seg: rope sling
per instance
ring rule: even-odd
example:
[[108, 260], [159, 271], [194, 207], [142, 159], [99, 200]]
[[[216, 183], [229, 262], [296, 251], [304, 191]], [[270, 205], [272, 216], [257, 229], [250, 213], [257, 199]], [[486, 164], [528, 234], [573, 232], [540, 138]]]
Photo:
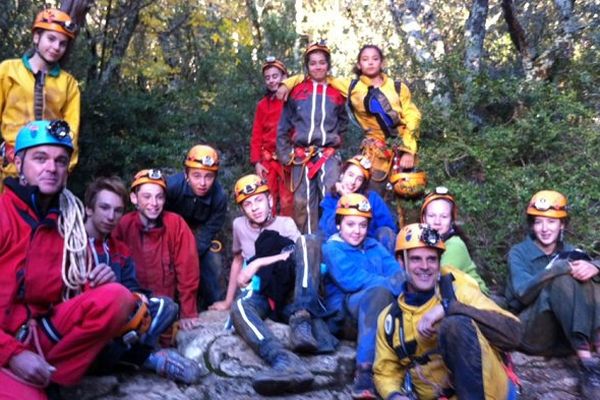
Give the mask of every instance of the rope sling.
[[64, 239], [62, 266], [61, 272], [63, 281], [66, 287], [63, 293], [63, 299], [66, 300], [80, 293], [87, 280], [88, 276], [92, 269], [92, 262], [90, 254], [87, 250], [88, 238], [84, 223], [84, 208], [83, 204], [72, 192], [65, 188], [60, 195], [59, 203], [61, 212], [58, 221], [58, 230], [60, 234]]

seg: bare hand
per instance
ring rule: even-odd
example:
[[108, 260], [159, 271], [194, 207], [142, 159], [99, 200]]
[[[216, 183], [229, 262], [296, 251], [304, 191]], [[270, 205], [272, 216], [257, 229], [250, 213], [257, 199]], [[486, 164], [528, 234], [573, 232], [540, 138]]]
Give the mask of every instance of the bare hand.
[[276, 98], [283, 101], [287, 101], [289, 93], [289, 89], [283, 84], [281, 84], [275, 93]]
[[444, 317], [444, 310], [441, 305], [437, 305], [426, 313], [418, 322], [417, 326], [417, 330], [421, 336], [431, 340], [437, 332], [437, 327], [434, 325]]
[[569, 263], [571, 270], [571, 274], [574, 279], [581, 281], [587, 281], [600, 273], [600, 270], [591, 263], [587, 261], [583, 260], [577, 260]]
[[97, 287], [107, 283], [114, 282], [116, 281], [116, 276], [114, 272], [111, 267], [103, 263], [98, 265], [93, 269], [88, 277], [89, 282], [91, 287]]
[[257, 175], [263, 179], [266, 179], [266, 177], [269, 171], [266, 167], [259, 162], [258, 161], [255, 165], [255, 170]]
[[198, 327], [201, 325], [200, 319], [197, 317], [194, 317], [190, 318], [183, 318], [179, 320], [179, 328], [183, 331], [188, 331]]
[[223, 300], [214, 303], [208, 307], [209, 310], [216, 311], [226, 311], [230, 309], [231, 305], [231, 303], [226, 301], [227, 300]]
[[414, 168], [415, 160], [415, 156], [412, 154], [404, 152], [401, 156], [400, 159], [399, 164], [400, 168], [405, 169], [410, 169]]
[[336, 182], [335, 185], [336, 192], [342, 196], [343, 196], [352, 192], [345, 189], [341, 182]]
[[46, 362], [42, 356], [30, 351], [26, 350], [14, 356], [9, 360], [8, 366], [11, 371], [18, 377], [33, 384], [45, 387], [50, 383], [51, 374], [56, 371], [56, 368]]

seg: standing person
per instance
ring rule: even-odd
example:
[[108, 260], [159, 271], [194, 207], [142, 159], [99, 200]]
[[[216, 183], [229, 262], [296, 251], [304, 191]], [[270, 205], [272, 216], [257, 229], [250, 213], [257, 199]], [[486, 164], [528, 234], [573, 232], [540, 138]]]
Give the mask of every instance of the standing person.
[[401, 229], [396, 244], [397, 258], [404, 260], [407, 277], [403, 292], [397, 300], [380, 313], [378, 320], [376, 357], [374, 368], [374, 377], [378, 393], [386, 400], [427, 400], [449, 398], [481, 400], [486, 399], [517, 399], [517, 389], [506, 369], [501, 351], [511, 351], [516, 348], [520, 338], [521, 328], [519, 321], [515, 316], [497, 306], [492, 300], [483, 295], [474, 281], [463, 272], [440, 264], [440, 256], [445, 247], [438, 233], [425, 224], [410, 224]]
[[506, 296], [510, 309], [518, 314], [523, 324], [524, 334], [519, 350], [529, 354], [548, 356], [561, 356], [576, 353], [581, 363], [581, 392], [585, 399], [600, 399], [600, 296], [600, 260], [591, 260], [589, 256], [564, 241], [564, 230], [568, 222], [567, 199], [562, 193], [550, 190], [543, 190], [536, 193], [529, 202], [526, 212], [530, 232], [524, 240], [511, 248], [508, 258], [509, 276]]
[[[235, 186], [235, 200], [244, 214], [233, 221], [233, 259], [227, 296], [225, 301], [216, 305], [227, 309], [232, 304], [231, 318], [236, 331], [245, 341], [270, 367], [256, 375], [253, 380], [253, 386], [259, 394], [278, 394], [308, 390], [314, 378], [311, 372], [298, 356], [284, 347], [267, 326], [263, 320], [268, 317], [275, 321], [286, 322], [290, 324], [290, 346], [293, 351], [307, 353], [333, 352], [338, 342], [329, 333], [321, 315], [324, 311], [318, 298], [320, 263], [319, 240], [314, 236], [301, 236], [294, 222], [290, 217], [272, 216], [272, 201], [267, 183], [255, 174], [240, 177]], [[233, 302], [237, 287], [246, 288]]]
[[[425, 186], [426, 177], [423, 171], [416, 171], [419, 129], [421, 118], [421, 113], [413, 102], [409, 88], [404, 84], [391, 78], [383, 72], [385, 61], [383, 51], [376, 45], [366, 44], [359, 52], [354, 70], [357, 77], [353, 79], [341, 78], [329, 78], [328, 83], [341, 92], [346, 98], [351, 111], [364, 133], [364, 138], [361, 145], [362, 152], [372, 163], [370, 187], [382, 195], [388, 179], [399, 197], [413, 197], [421, 193]], [[287, 97], [288, 88], [298, 84], [299, 78], [295, 76], [284, 81], [278, 92], [278, 98]], [[400, 208], [401, 225], [405, 224], [402, 210]]]
[[88, 248], [92, 256], [94, 268], [110, 267], [116, 278], [116, 282], [120, 283], [139, 297], [139, 305], [136, 315], [120, 337], [114, 340], [104, 349], [95, 366], [99, 369], [110, 372], [119, 361], [143, 367], [169, 379], [189, 384], [197, 382], [202, 373], [197, 363], [184, 357], [172, 348], [161, 349], [159, 345], [160, 335], [166, 332], [177, 319], [179, 308], [171, 298], [165, 296], [153, 297], [150, 291], [143, 289], [138, 282], [135, 272], [135, 265], [128, 248], [124, 243], [113, 238], [111, 233], [118, 224], [124, 214], [128, 191], [119, 177], [100, 177], [91, 182], [86, 189], [84, 200], [86, 216], [85, 229], [88, 235], [89, 244]]
[[488, 289], [485, 283], [477, 271], [477, 267], [471, 258], [466, 243], [466, 236], [460, 227], [455, 224], [458, 217], [458, 207], [454, 197], [446, 187], [440, 186], [425, 197], [421, 210], [421, 222], [427, 224], [439, 233], [445, 245], [445, 250], [441, 256], [440, 264], [444, 266], [448, 265], [463, 271], [475, 280], [484, 294], [488, 294]]
[[353, 399], [376, 399], [372, 375], [372, 368], [375, 355], [375, 343], [378, 313], [400, 294], [401, 286], [404, 281], [404, 271], [387, 249], [377, 240], [367, 236], [368, 226], [372, 217], [371, 207], [366, 197], [356, 192], [340, 197], [336, 212], [336, 221], [339, 232], [328, 239], [322, 246], [323, 259], [328, 271], [325, 277], [326, 306], [328, 310], [337, 310], [329, 322], [331, 331], [339, 336], [348, 334], [344, 331], [345, 326], [357, 327], [356, 374], [351, 394]]
[[130, 200], [137, 210], [126, 214], [113, 231], [115, 239], [124, 243], [129, 247], [136, 266], [136, 274], [140, 284], [158, 296], [166, 296], [179, 301], [181, 314], [178, 326], [183, 330], [191, 330], [199, 325], [196, 300], [199, 281], [198, 255], [192, 233], [182, 217], [174, 213], [163, 210], [166, 199], [166, 181], [159, 169], [143, 169], [136, 174], [130, 187]]
[[68, 14], [56, 9], [44, 9], [37, 14], [32, 27], [33, 49], [25, 54], [21, 59], [11, 59], [0, 62], [0, 130], [4, 144], [0, 148], [0, 176], [16, 176], [17, 172], [14, 164], [15, 142], [19, 129], [31, 121], [63, 119], [69, 124], [73, 141], [73, 154], [71, 155], [69, 168], [71, 171], [78, 162], [78, 138], [80, 119], [80, 93], [76, 79], [61, 68], [60, 62], [65, 56], [71, 42], [75, 39], [77, 27]]
[[250, 162], [255, 165], [256, 174], [267, 181], [273, 201], [273, 213], [283, 216], [293, 216], [293, 196], [290, 190], [290, 167], [279, 162], [277, 157], [276, 150], [277, 127], [283, 110], [283, 101], [276, 98], [275, 93], [281, 81], [287, 77], [287, 70], [284, 64], [273, 57], [268, 57], [262, 67], [262, 72], [267, 91], [263, 98], [257, 103], [250, 145]]
[[194, 234], [200, 267], [200, 278], [198, 309], [204, 310], [214, 303], [224, 298], [225, 290], [223, 272], [223, 263], [222, 244], [217, 238], [224, 226], [227, 215], [227, 198], [225, 193], [217, 179], [220, 161], [217, 151], [209, 145], [196, 145], [189, 150], [184, 161], [184, 171], [169, 177], [167, 181], [167, 197], [166, 210], [174, 212], [183, 217]]
[[[74, 196], [65, 188], [73, 145], [68, 126], [64, 121], [34, 121], [21, 128], [15, 143], [15, 166], [19, 176], [5, 178], [6, 190], [0, 196], [0, 313], [0, 387], [3, 399], [45, 399], [44, 388], [50, 384], [71, 385], [78, 383], [101, 349], [125, 327], [136, 306], [136, 298], [123, 286], [114, 282], [115, 277], [110, 268], [106, 266], [90, 271], [84, 263], [86, 238], [82, 220], [77, 218], [80, 205]], [[83, 244], [83, 251], [74, 251], [65, 247], [67, 242]], [[74, 230], [63, 230], [73, 223]], [[59, 232], [59, 228], [65, 232], [66, 240]]]
[[342, 94], [327, 83], [327, 78], [331, 65], [330, 49], [324, 43], [316, 43], [309, 46], [304, 53], [304, 63], [308, 76], [292, 90], [281, 117], [277, 132], [277, 156], [283, 165], [292, 165], [292, 187], [294, 194], [294, 220], [302, 233], [317, 233], [319, 218], [319, 203], [335, 183], [339, 174], [341, 160], [337, 150], [347, 129], [347, 117]]
[[394, 219], [387, 205], [378, 193], [368, 189], [371, 172], [371, 167], [370, 160], [360, 154], [345, 161], [342, 166], [340, 176], [334, 187], [326, 195], [320, 205], [322, 210], [322, 214], [319, 223], [319, 228], [325, 239], [338, 232], [336, 220], [336, 212], [338, 202], [341, 196], [352, 193], [359, 193], [367, 196], [370, 205], [372, 210], [372, 216], [368, 229], [367, 236], [379, 240], [393, 255], [397, 228]]

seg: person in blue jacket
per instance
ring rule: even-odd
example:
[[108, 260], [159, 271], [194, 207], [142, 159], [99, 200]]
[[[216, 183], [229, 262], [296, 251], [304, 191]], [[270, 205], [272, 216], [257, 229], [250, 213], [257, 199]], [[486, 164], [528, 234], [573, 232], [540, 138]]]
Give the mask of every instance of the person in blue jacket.
[[403, 268], [378, 240], [367, 236], [368, 227], [373, 214], [371, 207], [366, 197], [358, 193], [349, 193], [341, 197], [336, 208], [336, 223], [338, 232], [330, 237], [322, 246], [323, 259], [327, 269], [324, 279], [326, 308], [334, 313], [328, 321], [331, 332], [336, 335], [345, 337], [354, 336], [348, 331], [355, 327], [357, 336], [356, 373], [351, 396], [356, 399], [375, 399], [375, 391], [373, 382], [372, 367], [375, 355], [375, 346], [378, 314], [400, 294], [405, 277]]
[[349, 159], [343, 164], [339, 178], [332, 190], [326, 194], [320, 205], [322, 210], [322, 214], [319, 223], [319, 229], [325, 240], [337, 232], [336, 215], [337, 204], [341, 196], [351, 193], [359, 193], [367, 196], [371, 209], [372, 217], [368, 227], [367, 236], [378, 240], [389, 250], [390, 254], [394, 254], [395, 237], [398, 232], [396, 222], [387, 205], [380, 195], [375, 191], [367, 189], [371, 175], [371, 161], [360, 154]]

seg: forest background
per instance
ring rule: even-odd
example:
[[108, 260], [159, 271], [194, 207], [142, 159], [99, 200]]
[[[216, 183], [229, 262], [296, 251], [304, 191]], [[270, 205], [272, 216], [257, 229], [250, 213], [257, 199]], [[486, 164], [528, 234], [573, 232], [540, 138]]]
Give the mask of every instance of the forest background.
[[[511, 245], [521, 240], [526, 231], [524, 209], [534, 191], [549, 188], [561, 191], [569, 197], [571, 218], [566, 238], [596, 256], [600, 256], [600, 217], [600, 2], [585, 0], [353, 0], [322, 1], [318, 0], [62, 0], [63, 10], [84, 4], [85, 23], [64, 67], [80, 81], [82, 96], [81, 158], [69, 184], [79, 196], [93, 176], [116, 174], [127, 179], [140, 168], [159, 167], [172, 172], [180, 170], [186, 150], [195, 143], [208, 143], [218, 148], [223, 156], [219, 179], [229, 193], [236, 178], [253, 170], [249, 163], [249, 142], [256, 103], [264, 93], [260, 67], [266, 55], [281, 57], [293, 73], [300, 73], [302, 49], [310, 42], [325, 38], [333, 51], [333, 74], [349, 77], [360, 46], [369, 43], [378, 44], [386, 53], [388, 74], [407, 83], [423, 116], [420, 145], [421, 167], [429, 173], [429, 186], [446, 185], [456, 194], [461, 222], [471, 241], [471, 251], [486, 281], [493, 286], [503, 286], [506, 272], [506, 254]], [[30, 26], [36, 13], [44, 4], [59, 5], [56, 1], [30, 0], [3, 0], [0, 4], [0, 59], [19, 57], [31, 46]], [[343, 158], [356, 153], [361, 133], [353, 127], [345, 140]], [[408, 206], [418, 208], [418, 201]]]

